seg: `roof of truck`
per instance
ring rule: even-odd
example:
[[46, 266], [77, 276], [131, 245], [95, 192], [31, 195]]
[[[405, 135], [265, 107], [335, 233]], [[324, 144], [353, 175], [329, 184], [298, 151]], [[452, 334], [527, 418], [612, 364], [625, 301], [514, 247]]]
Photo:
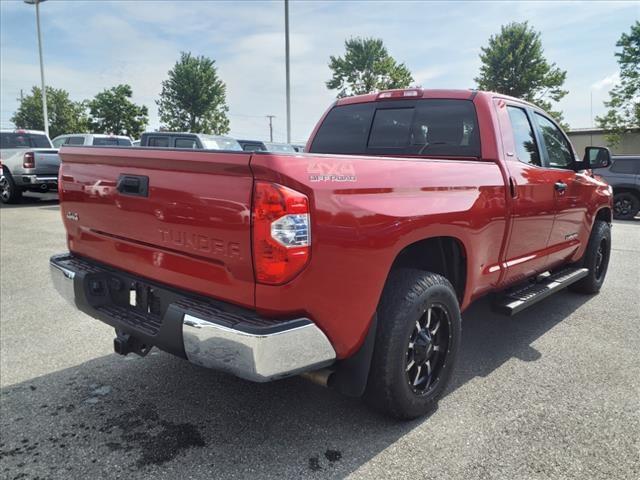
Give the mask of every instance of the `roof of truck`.
[[496, 92], [483, 91], [471, 89], [435, 89], [408, 88], [404, 89], [395, 89], [366, 94], [347, 97], [339, 99], [335, 102], [335, 105], [343, 105], [372, 102], [377, 101], [405, 99], [408, 100], [419, 98], [424, 99], [458, 99], [471, 100], [478, 95], [492, 97], [496, 97], [519, 102], [535, 107], [527, 101]]

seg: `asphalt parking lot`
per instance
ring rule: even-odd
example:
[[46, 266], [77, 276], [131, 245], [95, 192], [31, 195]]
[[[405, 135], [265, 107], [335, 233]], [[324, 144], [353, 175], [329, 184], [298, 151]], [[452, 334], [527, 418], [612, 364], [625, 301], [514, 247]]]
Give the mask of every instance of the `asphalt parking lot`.
[[65, 237], [55, 196], [45, 196], [0, 209], [1, 258], [0, 313], [0, 477], [4, 479], [135, 478], [310, 478], [539, 479], [640, 479], [640, 220], [614, 223], [612, 259], [603, 292], [593, 297], [563, 292], [511, 319], [491, 313], [486, 300], [478, 302], [464, 314], [462, 356], [454, 379], [438, 410], [429, 418], [399, 424], [370, 411], [363, 404], [297, 378], [266, 384], [254, 384], [198, 367], [156, 350], [144, 359], [112, 354], [112, 329], [73, 310], [53, 291], [48, 274], [48, 256], [65, 250]]

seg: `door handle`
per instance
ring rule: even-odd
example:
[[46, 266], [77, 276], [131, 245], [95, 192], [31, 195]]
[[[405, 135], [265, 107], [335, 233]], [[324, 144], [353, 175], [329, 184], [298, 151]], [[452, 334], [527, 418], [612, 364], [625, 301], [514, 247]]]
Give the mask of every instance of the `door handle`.
[[148, 190], [149, 176], [126, 175], [122, 174], [119, 178], [116, 187], [117, 191], [124, 195], [139, 196], [148, 197]]
[[567, 184], [561, 181], [559, 181], [554, 184], [556, 191], [560, 192], [564, 192], [567, 188]]

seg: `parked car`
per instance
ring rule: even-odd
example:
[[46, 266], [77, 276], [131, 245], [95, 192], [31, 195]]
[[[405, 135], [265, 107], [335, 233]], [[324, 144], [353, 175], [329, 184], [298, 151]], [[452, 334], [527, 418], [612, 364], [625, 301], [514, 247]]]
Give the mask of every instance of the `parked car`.
[[266, 151], [267, 149], [264, 142], [256, 140], [238, 140], [239, 143], [244, 151]]
[[640, 156], [625, 155], [623, 156], [613, 156], [611, 165], [607, 168], [598, 171], [598, 175], [602, 176], [612, 187], [614, 196], [613, 203], [613, 214], [615, 219], [628, 220], [632, 219], [640, 212]]
[[144, 132], [140, 139], [140, 146], [145, 147], [168, 148], [193, 149], [225, 150], [234, 151], [243, 151], [237, 140], [230, 137], [195, 133], [171, 132]]
[[281, 152], [287, 152], [294, 153], [298, 151], [294, 146], [286, 143], [268, 142], [253, 140], [238, 140], [244, 151], [256, 151]]
[[[588, 294], [598, 293], [605, 279], [611, 247], [612, 190], [590, 170], [610, 164], [609, 150], [590, 146], [581, 160], [553, 118], [532, 104], [499, 94], [473, 91], [407, 89], [339, 99], [320, 120], [308, 143], [308, 153], [296, 156], [267, 152], [203, 152], [141, 149], [123, 159], [120, 149], [62, 149], [61, 209], [70, 252], [50, 258], [53, 285], [76, 308], [116, 328], [115, 352], [145, 354], [154, 346], [202, 366], [219, 369], [259, 383], [301, 373], [348, 395], [360, 396], [383, 411], [400, 418], [413, 418], [430, 412], [447, 387], [461, 344], [461, 313], [476, 299], [493, 291], [497, 310], [512, 315], [566, 287]], [[93, 194], [86, 185], [113, 185], [109, 192]]]
[[15, 203], [19, 202], [24, 191], [46, 192], [51, 189], [57, 189], [58, 173], [60, 162], [57, 150], [53, 149], [51, 142], [45, 133], [40, 131], [20, 129], [16, 130], [0, 130], [0, 161], [2, 172], [0, 179], [0, 200], [4, 203]]
[[57, 136], [52, 142], [54, 147], [59, 148], [64, 145], [73, 146], [132, 146], [132, 140], [127, 136], [103, 134], [69, 134]]

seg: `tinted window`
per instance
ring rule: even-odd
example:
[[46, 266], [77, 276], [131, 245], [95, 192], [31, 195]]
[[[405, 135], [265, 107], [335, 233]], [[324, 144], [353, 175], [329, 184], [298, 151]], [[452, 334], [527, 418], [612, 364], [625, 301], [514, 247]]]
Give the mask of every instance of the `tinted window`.
[[418, 155], [432, 155], [480, 157], [480, 144], [475, 109], [471, 101], [463, 100], [450, 100], [430, 99], [414, 101], [403, 100], [339, 106], [331, 110], [321, 125], [311, 147], [311, 152], [328, 153]]
[[640, 159], [614, 159], [613, 164], [610, 169], [611, 172], [625, 174], [635, 174], [640, 173]]
[[335, 153], [356, 154], [366, 152], [368, 135], [374, 111], [374, 104], [354, 104], [334, 107], [327, 115], [315, 137], [310, 151], [320, 153]]
[[132, 142], [130, 139], [124, 138], [118, 138], [117, 143], [117, 145], [122, 146], [132, 146]]
[[4, 149], [27, 148], [52, 148], [48, 138], [44, 135], [26, 133], [6, 132], [0, 132], [0, 148]]
[[169, 146], [169, 137], [149, 137], [148, 142], [148, 146], [151, 147], [161, 147], [168, 148]]
[[241, 143], [241, 145], [244, 151], [265, 151], [266, 149], [264, 145], [260, 143], [251, 143], [243, 142], [245, 143]]
[[540, 114], [535, 113], [537, 120], [547, 152], [549, 167], [565, 168], [571, 166], [574, 160], [572, 150], [564, 136], [557, 126], [548, 119]]
[[[84, 141], [85, 141], [84, 137], [69, 137], [65, 143], [65, 145], [84, 145]], [[98, 144], [95, 142], [94, 140], [94, 144]]]
[[409, 144], [409, 140], [411, 133], [412, 122], [415, 110], [414, 108], [406, 108], [402, 109], [378, 109], [375, 113], [373, 124], [371, 130], [368, 146], [374, 148], [405, 148]]
[[66, 137], [64, 138], [58, 138], [53, 140], [52, 143], [54, 148], [60, 148], [65, 142], [66, 141]]
[[517, 157], [519, 161], [533, 165], [541, 166], [540, 157], [533, 130], [527, 115], [523, 109], [516, 107], [508, 106], [508, 111], [513, 134]]
[[178, 148], [193, 149], [197, 149], [198, 147], [197, 143], [195, 139], [185, 138], [177, 138], [175, 141], [175, 147]]

